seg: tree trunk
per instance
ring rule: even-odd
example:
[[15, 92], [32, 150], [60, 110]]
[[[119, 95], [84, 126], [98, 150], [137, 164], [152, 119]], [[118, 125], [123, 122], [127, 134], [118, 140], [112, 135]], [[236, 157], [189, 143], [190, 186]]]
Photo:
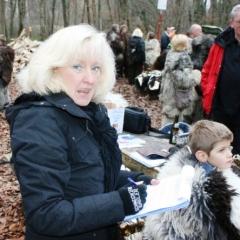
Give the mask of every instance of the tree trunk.
[[56, 0], [52, 0], [52, 4], [51, 8], [52, 16], [51, 24], [50, 33], [51, 35], [54, 31], [54, 26], [55, 18], [55, 14]]
[[26, 0], [18, 0], [19, 17], [19, 24], [18, 35], [20, 35], [24, 28], [24, 23], [26, 12]]
[[40, 20], [40, 40], [43, 41], [46, 39], [46, 35], [45, 20], [45, 0], [40, 0], [39, 4]]
[[10, 24], [9, 28], [10, 27], [9, 31], [10, 33], [10, 37], [13, 37], [13, 33], [14, 19], [15, 14], [16, 10], [16, 8], [17, 0], [10, 0], [9, 2], [10, 6], [9, 4], [10, 8]]
[[62, 0], [62, 5], [63, 17], [64, 27], [67, 27], [68, 25], [68, 21], [67, 14], [68, 16], [67, 12], [68, 12], [67, 8], [68, 10], [67, 6], [67, 2], [66, 1], [68, 0]]
[[111, 11], [111, 8], [109, 0], [107, 0], [107, 3], [109, 11], [110, 20], [111, 24], [113, 23], [113, 19]]
[[95, 0], [92, 0], [92, 11], [93, 23], [96, 28], [97, 26], [97, 15], [96, 4]]
[[73, 0], [72, 2], [73, 8], [73, 23], [74, 25], [78, 24], [78, 5], [77, 0]]
[[101, 0], [98, 0], [98, 26], [99, 30], [102, 30], [102, 19], [101, 4]]
[[88, 0], [85, 0], [85, 3], [87, 11], [87, 15], [88, 23], [91, 24], [91, 18], [90, 5]]
[[83, 5], [82, 13], [81, 22], [82, 24], [84, 21], [86, 8], [86, 4], [85, 0], [84, 0]]
[[6, 25], [5, 16], [5, 2], [6, 1], [2, 0], [0, 2], [0, 16], [1, 14], [0, 19], [0, 33], [4, 34], [5, 36], [6, 34], [6, 30], [5, 32], [6, 28], [5, 30]]

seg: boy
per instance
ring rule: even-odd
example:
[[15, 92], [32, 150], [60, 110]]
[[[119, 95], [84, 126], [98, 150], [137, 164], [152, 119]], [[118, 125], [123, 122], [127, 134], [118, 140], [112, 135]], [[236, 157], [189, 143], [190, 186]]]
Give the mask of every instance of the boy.
[[160, 180], [168, 176], [179, 174], [183, 166], [190, 165], [195, 168], [195, 174], [192, 189], [191, 200], [189, 206], [183, 209], [158, 214], [147, 217], [143, 233], [145, 238], [154, 240], [159, 239], [216, 239], [220, 240], [227, 239], [240, 239], [240, 169], [233, 164], [233, 159], [231, 143], [233, 140], [233, 134], [225, 125], [215, 122], [207, 120], [200, 120], [193, 125], [190, 131], [189, 138], [189, 143], [181, 148], [170, 156], [168, 161], [162, 168], [158, 178]]
[[231, 151], [232, 150], [231, 143], [233, 140], [233, 135], [231, 131], [224, 125], [216, 122], [206, 120], [202, 120], [195, 123], [192, 127], [189, 136], [189, 142], [188, 144], [194, 157], [200, 162], [203, 168], [205, 168], [207, 175], [215, 166], [219, 170], [227, 169], [231, 167], [233, 160], [233, 155]]

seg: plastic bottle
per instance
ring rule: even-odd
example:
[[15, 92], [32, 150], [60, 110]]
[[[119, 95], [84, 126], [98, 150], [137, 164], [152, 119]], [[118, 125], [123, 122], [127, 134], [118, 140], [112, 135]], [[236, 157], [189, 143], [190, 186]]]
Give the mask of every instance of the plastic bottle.
[[177, 142], [177, 135], [179, 131], [178, 116], [177, 114], [174, 119], [174, 121], [171, 128], [169, 142], [171, 144], [176, 144]]

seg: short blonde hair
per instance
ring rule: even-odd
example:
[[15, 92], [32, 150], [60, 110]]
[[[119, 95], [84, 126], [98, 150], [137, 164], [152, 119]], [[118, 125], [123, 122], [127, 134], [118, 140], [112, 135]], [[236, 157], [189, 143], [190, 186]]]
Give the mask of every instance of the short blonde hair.
[[177, 34], [172, 38], [171, 43], [171, 50], [174, 51], [182, 51], [187, 50], [188, 46], [188, 37], [186, 35], [182, 34]]
[[19, 73], [17, 77], [20, 85], [24, 92], [35, 92], [41, 95], [47, 95], [50, 93], [57, 93], [62, 91], [66, 92], [63, 82], [56, 72], [55, 69], [59, 67], [66, 67], [74, 65], [78, 59], [89, 58], [94, 60], [98, 56], [102, 63], [100, 77], [97, 88], [91, 101], [97, 103], [102, 102], [115, 83], [115, 64], [114, 55], [108, 43], [107, 43], [105, 34], [96, 30], [95, 28], [87, 24], [80, 24], [82, 25], [71, 26], [61, 29], [48, 38], [45, 42], [41, 44], [39, 48], [33, 56], [26, 68]]
[[141, 37], [142, 38], [143, 37], [143, 33], [140, 28], [136, 28], [136, 30], [135, 28], [132, 34], [132, 37]]
[[214, 148], [215, 144], [222, 140], [228, 140], [232, 141], [233, 139], [233, 133], [224, 125], [220, 123], [208, 120], [200, 120], [195, 123], [191, 128], [189, 135], [189, 139], [188, 144], [191, 149], [193, 154], [194, 154], [199, 150], [201, 150], [205, 152], [209, 155], [212, 149]]

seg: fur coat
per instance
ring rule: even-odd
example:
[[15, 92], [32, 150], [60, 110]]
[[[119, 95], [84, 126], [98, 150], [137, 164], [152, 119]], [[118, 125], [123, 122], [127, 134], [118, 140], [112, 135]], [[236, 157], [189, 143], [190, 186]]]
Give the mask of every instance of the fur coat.
[[145, 49], [146, 59], [145, 63], [146, 63], [148, 67], [151, 67], [157, 58], [160, 54], [160, 44], [158, 40], [156, 39], [149, 39], [151, 40], [146, 40], [145, 43]]
[[121, 40], [119, 33], [118, 34], [115, 30], [114, 32], [114, 27], [113, 30], [112, 30], [107, 33], [107, 37], [106, 37], [109, 44], [115, 56], [115, 60], [116, 66], [117, 77], [122, 77], [122, 69], [124, 61], [124, 46], [122, 41]]
[[[173, 122], [175, 115], [179, 115], [180, 116], [179, 120], [190, 124], [192, 123], [191, 116], [194, 110], [195, 104], [199, 97], [195, 90], [195, 86], [200, 83], [201, 76], [201, 72], [197, 70], [193, 70], [193, 64], [189, 55], [187, 51], [183, 51], [179, 52], [170, 50], [167, 54], [166, 59], [165, 65], [164, 69], [162, 73], [162, 87], [160, 96], [160, 100], [162, 104], [162, 113], [163, 115], [162, 126]], [[180, 89], [190, 89], [191, 94], [192, 96], [190, 106], [182, 110], [178, 109], [175, 97], [176, 96], [175, 92], [177, 88]]]
[[11, 80], [11, 77], [13, 70], [14, 55], [15, 55], [14, 51], [11, 47], [7, 46], [0, 46], [0, 77], [3, 82], [5, 85], [5, 86], [9, 84]]
[[[191, 52], [190, 56], [193, 63], [194, 69], [201, 71], [205, 62], [207, 58], [211, 47], [214, 42], [215, 37], [213, 35], [209, 34], [204, 34], [194, 38], [191, 43]], [[194, 111], [192, 117], [193, 122], [195, 122], [203, 118], [203, 114], [202, 99], [202, 92], [201, 87], [199, 84], [196, 89], [199, 95], [199, 99], [195, 102], [195, 106]]]
[[7, 107], [10, 103], [10, 99], [9, 95], [8, 86], [10, 82], [12, 77], [13, 67], [14, 55], [14, 51], [11, 47], [7, 46], [0, 46], [0, 110], [1, 110]]
[[178, 210], [152, 215], [146, 218], [145, 225], [143, 232], [143, 239], [154, 240], [209, 240], [235, 240], [240, 239], [240, 181], [240, 170], [238, 167], [234, 166], [221, 172], [214, 169], [210, 169], [197, 161], [189, 152], [187, 146], [184, 146], [183, 148], [173, 154], [162, 168], [158, 176], [158, 180], [180, 173], [183, 166], [190, 165], [195, 168], [195, 174], [192, 189], [190, 204], [188, 207]]

